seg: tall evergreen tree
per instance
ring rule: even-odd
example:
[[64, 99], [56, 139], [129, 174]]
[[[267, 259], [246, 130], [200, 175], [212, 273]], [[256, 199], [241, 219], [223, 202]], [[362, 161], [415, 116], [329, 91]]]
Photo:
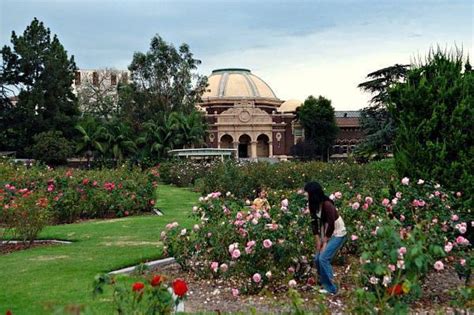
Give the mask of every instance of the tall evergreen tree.
[[335, 118], [335, 111], [331, 104], [330, 100], [320, 96], [317, 98], [309, 96], [302, 105], [297, 109], [297, 117], [303, 128], [305, 133], [305, 141], [312, 145], [315, 149], [314, 153], [320, 156], [322, 160], [327, 160], [330, 148], [331, 148], [336, 138], [338, 131]]
[[468, 62], [463, 65], [462, 52], [449, 53], [439, 50], [430, 52], [426, 60], [415, 66], [407, 73], [405, 82], [397, 84], [389, 90], [390, 98], [390, 109], [398, 127], [395, 144], [395, 164], [401, 176], [407, 176], [415, 179], [419, 178], [435, 180], [453, 189], [464, 191], [471, 201], [474, 187], [474, 74]]
[[369, 157], [374, 154], [380, 155], [384, 153], [384, 145], [392, 145], [395, 136], [396, 128], [393, 118], [387, 107], [389, 100], [389, 89], [395, 84], [402, 81], [406, 75], [409, 65], [403, 65], [395, 64], [395, 65], [378, 70], [368, 74], [367, 77], [369, 80], [359, 84], [358, 87], [367, 92], [372, 93], [373, 96], [368, 107], [364, 108], [361, 112], [361, 116], [360, 120], [361, 126], [365, 133], [365, 139], [357, 146], [356, 154]]
[[[20, 37], [13, 30], [11, 38], [12, 47], [4, 46], [1, 51], [3, 63], [0, 82], [2, 86], [13, 87], [18, 95], [18, 103], [14, 106], [2, 106], [0, 116], [0, 142], [0, 146], [19, 151], [20, 155], [31, 143], [33, 136], [39, 133], [47, 131], [61, 131], [68, 140], [74, 136], [74, 130], [79, 112], [77, 101], [72, 89], [72, 85], [76, 68], [73, 56], [69, 59], [66, 51], [55, 34], [52, 38], [50, 30], [45, 25], [35, 18]], [[15, 137], [15, 143], [3, 141]]]

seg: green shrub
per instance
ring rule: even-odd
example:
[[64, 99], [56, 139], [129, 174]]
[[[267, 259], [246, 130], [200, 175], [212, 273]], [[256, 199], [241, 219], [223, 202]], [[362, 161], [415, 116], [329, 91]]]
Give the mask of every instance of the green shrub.
[[71, 157], [74, 151], [73, 146], [63, 135], [61, 131], [49, 131], [40, 133], [34, 136], [34, 143], [29, 149], [31, 156], [35, 159], [45, 163], [50, 166], [65, 165], [67, 162], [67, 158]]
[[31, 244], [44, 227], [49, 223], [50, 219], [50, 212], [49, 214], [50, 203], [43, 192], [34, 192], [26, 188], [18, 189], [15, 186], [7, 184], [4, 189], [0, 189], [0, 197], [2, 213], [0, 220], [0, 224], [9, 230], [13, 232], [11, 236], [12, 238], [21, 240], [25, 243]]
[[400, 176], [407, 176], [413, 178], [427, 178], [435, 180], [451, 189], [464, 192], [470, 200], [470, 208], [473, 204], [474, 182], [474, 135], [473, 131], [474, 111], [474, 74], [470, 65], [466, 63], [464, 71], [462, 54], [458, 52], [451, 54], [439, 50], [429, 54], [425, 61], [411, 68], [408, 72], [405, 82], [396, 84], [394, 88], [390, 90], [390, 109], [398, 126], [396, 137], [394, 154], [396, 166]]
[[[0, 162], [0, 187], [15, 187], [15, 190], [27, 189], [36, 193], [44, 194], [49, 203], [48, 212], [55, 223], [73, 222], [79, 219], [119, 217], [131, 215], [146, 211], [150, 211], [154, 206], [158, 175], [157, 169], [142, 171], [138, 168], [121, 167], [116, 169], [90, 170], [54, 169], [35, 166], [30, 168], [22, 166], [16, 166], [7, 162]], [[0, 200], [0, 207], [9, 200]]]

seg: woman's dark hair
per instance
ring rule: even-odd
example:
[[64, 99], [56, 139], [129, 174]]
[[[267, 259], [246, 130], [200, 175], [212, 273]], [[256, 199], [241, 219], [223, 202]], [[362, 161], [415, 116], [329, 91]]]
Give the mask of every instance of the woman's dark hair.
[[312, 181], [314, 182], [309, 182], [305, 185], [304, 189], [308, 194], [308, 202], [309, 208], [312, 213], [316, 213], [319, 211], [319, 207], [322, 202], [327, 201], [332, 201], [329, 197], [325, 195], [322, 187], [318, 182]]

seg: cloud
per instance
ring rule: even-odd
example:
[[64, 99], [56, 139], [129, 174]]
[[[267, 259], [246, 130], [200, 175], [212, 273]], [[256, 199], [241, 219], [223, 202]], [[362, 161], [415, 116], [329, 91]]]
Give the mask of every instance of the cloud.
[[364, 80], [367, 73], [392, 64], [408, 62], [415, 56], [424, 55], [431, 46], [441, 45], [450, 47], [454, 45], [463, 46], [466, 53], [473, 52], [472, 4], [468, 1], [403, 0], [399, 1], [352, 0], [278, 1], [274, 0], [258, 1], [148, 1], [34, 0], [2, 0], [0, 4], [0, 44], [7, 44], [12, 28], [21, 34], [35, 15], [56, 33], [70, 54], [74, 54], [79, 68], [127, 68], [135, 51], [147, 51], [152, 36], [157, 34], [177, 46], [184, 42], [189, 44], [194, 55], [203, 62], [200, 72], [208, 75], [214, 68], [229, 67], [241, 67], [248, 68], [268, 82], [281, 99], [295, 98], [304, 99], [310, 94], [323, 95], [333, 100], [333, 105], [338, 109], [354, 109], [364, 107], [370, 97], [356, 88], [357, 84]]

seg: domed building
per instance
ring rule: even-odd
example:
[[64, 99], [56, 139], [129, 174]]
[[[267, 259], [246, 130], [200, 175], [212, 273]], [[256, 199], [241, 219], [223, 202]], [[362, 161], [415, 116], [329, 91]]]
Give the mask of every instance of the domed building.
[[[209, 128], [206, 141], [209, 148], [237, 148], [238, 158], [270, 158], [287, 159], [290, 155], [292, 147], [304, 138], [303, 131], [295, 119], [296, 115], [296, 109], [301, 105], [303, 101], [293, 100], [282, 101], [278, 98], [270, 86], [263, 80], [247, 69], [237, 68], [215, 69], [208, 78], [209, 87], [202, 97], [202, 102], [198, 105], [205, 113]], [[338, 125], [345, 121], [348, 115], [341, 115], [336, 113]], [[360, 129], [358, 124], [342, 124], [347, 129]], [[357, 134], [346, 133], [345, 137], [353, 137]]]

